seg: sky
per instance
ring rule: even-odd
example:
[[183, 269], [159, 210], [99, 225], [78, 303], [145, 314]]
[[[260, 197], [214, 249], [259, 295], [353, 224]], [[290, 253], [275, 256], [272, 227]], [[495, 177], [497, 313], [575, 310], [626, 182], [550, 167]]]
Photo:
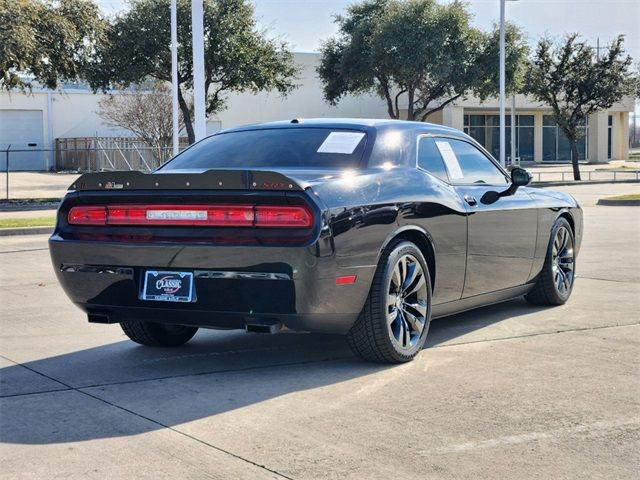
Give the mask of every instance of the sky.
[[[612, 41], [620, 32], [626, 35], [626, 49], [636, 61], [640, 61], [640, 0], [519, 0], [506, 2], [506, 19], [521, 27], [532, 44], [542, 36], [560, 37], [567, 33], [578, 32], [589, 42], [595, 46], [599, 37], [601, 46]], [[293, 51], [308, 52], [318, 51], [322, 41], [334, 35], [337, 29], [333, 21], [334, 15], [341, 13], [355, 0], [252, 0], [259, 26], [268, 29], [270, 35], [279, 37], [289, 42]], [[473, 25], [488, 31], [499, 19], [499, 0], [468, 0], [467, 5], [473, 16]], [[127, 8], [126, 0], [97, 0], [106, 14], [114, 14]]]

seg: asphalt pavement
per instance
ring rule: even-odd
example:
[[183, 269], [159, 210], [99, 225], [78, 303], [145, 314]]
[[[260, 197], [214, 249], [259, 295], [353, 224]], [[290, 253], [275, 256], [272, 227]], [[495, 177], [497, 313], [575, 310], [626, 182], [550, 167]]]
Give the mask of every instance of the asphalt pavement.
[[0, 478], [183, 478], [402, 479], [449, 478], [588, 478], [637, 479], [640, 463], [640, 208], [593, 206], [599, 194], [618, 195], [620, 185], [563, 187], [576, 196], [585, 207], [585, 237], [577, 264], [578, 277], [572, 297], [566, 305], [554, 308], [532, 307], [520, 299], [432, 322], [427, 348], [412, 363], [399, 366], [372, 365], [354, 358], [342, 337], [293, 333], [266, 335], [201, 330], [191, 343], [180, 349], [150, 349], [130, 343], [116, 325], [88, 325], [83, 314], [70, 303], [58, 285], [50, 265], [45, 236], [0, 237]]

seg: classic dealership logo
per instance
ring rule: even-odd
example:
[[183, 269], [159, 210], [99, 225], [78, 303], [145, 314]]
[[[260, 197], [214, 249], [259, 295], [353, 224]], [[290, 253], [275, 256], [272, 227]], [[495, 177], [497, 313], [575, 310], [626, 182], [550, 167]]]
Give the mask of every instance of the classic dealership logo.
[[173, 278], [168, 276], [165, 276], [156, 281], [156, 289], [161, 290], [166, 294], [171, 294], [175, 293], [181, 289], [182, 285], [182, 279]]

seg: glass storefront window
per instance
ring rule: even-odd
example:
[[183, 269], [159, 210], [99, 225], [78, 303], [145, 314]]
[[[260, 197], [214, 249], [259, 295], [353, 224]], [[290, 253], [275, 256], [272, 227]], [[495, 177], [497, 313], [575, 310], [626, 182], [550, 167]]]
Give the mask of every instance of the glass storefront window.
[[[552, 115], [543, 115], [543, 161], [571, 161], [571, 147], [569, 141], [562, 131], [557, 125]], [[577, 141], [578, 159], [583, 160], [587, 159], [588, 153], [587, 145], [588, 141], [588, 122], [582, 122], [580, 135]]]
[[[469, 114], [464, 116], [464, 132], [468, 134], [476, 140], [496, 158], [499, 156], [499, 115]], [[516, 115], [516, 155], [522, 161], [534, 161], [534, 115]], [[507, 157], [509, 157], [511, 141], [511, 119], [509, 114], [505, 117], [506, 123], [506, 133]]]

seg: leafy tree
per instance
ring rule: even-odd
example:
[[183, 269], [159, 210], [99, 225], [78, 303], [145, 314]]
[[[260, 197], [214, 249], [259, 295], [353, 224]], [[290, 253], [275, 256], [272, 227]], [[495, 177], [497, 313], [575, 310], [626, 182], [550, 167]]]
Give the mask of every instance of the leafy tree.
[[580, 133], [579, 127], [591, 113], [607, 109], [627, 95], [633, 95], [637, 82], [630, 71], [631, 57], [625, 54], [623, 46], [624, 36], [620, 35], [609, 46], [606, 52], [598, 56], [594, 48], [579, 40], [578, 34], [570, 34], [556, 47], [548, 37], [540, 41], [528, 69], [525, 85], [525, 91], [539, 101], [549, 105], [558, 126], [570, 142], [574, 180], [580, 180], [577, 143]]
[[[160, 164], [169, 157], [172, 140], [173, 127], [172, 120], [172, 103], [170, 90], [166, 85], [157, 83], [150, 89], [139, 86], [129, 90], [122, 90], [116, 94], [112, 94], [105, 97], [99, 102], [99, 115], [111, 125], [129, 130], [146, 143], [151, 149], [154, 157]], [[179, 115], [180, 128], [184, 127], [183, 115]]]
[[36, 81], [51, 89], [56, 88], [61, 81], [82, 78], [87, 70], [95, 60], [96, 49], [104, 39], [107, 24], [96, 4], [89, 0], [61, 0], [57, 1], [31, 0], [0, 0], [0, 87], [9, 90], [15, 88], [31, 88], [32, 81]]
[[[285, 43], [267, 38], [264, 34], [256, 29], [252, 6], [244, 0], [204, 0], [205, 65], [205, 90], [207, 97], [207, 113], [211, 114], [225, 108], [225, 94], [229, 92], [255, 92], [274, 89], [283, 94], [287, 93], [295, 86], [292, 82], [297, 70], [293, 63], [293, 57]], [[129, 11], [116, 18], [110, 31], [108, 47], [100, 51], [101, 65], [92, 72], [89, 79], [93, 89], [106, 89], [113, 84], [124, 86], [142, 81], [149, 77], [161, 81], [171, 82], [170, 26], [170, 0], [131, 0]], [[177, 0], [178, 26], [178, 98], [190, 143], [195, 140], [191, 114], [185, 92], [193, 87], [193, 78], [190, 0]]]
[[[498, 93], [498, 31], [485, 33], [470, 26], [470, 15], [463, 3], [457, 1], [447, 4], [440, 4], [435, 0], [366, 0], [349, 8], [347, 15], [335, 17], [339, 28], [339, 35], [325, 42], [322, 47], [322, 57], [318, 72], [323, 81], [325, 99], [334, 105], [345, 95], [372, 92], [385, 99], [389, 116], [400, 119], [402, 110], [406, 109], [406, 119], [423, 121], [431, 114], [442, 109], [459, 98], [472, 93], [483, 99]], [[507, 69], [508, 88], [512, 91], [517, 88], [518, 70], [526, 58], [527, 48], [518, 29], [510, 25], [507, 30]]]

